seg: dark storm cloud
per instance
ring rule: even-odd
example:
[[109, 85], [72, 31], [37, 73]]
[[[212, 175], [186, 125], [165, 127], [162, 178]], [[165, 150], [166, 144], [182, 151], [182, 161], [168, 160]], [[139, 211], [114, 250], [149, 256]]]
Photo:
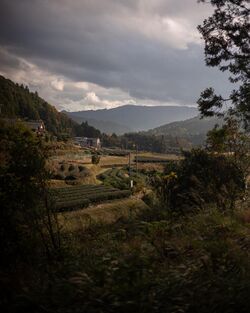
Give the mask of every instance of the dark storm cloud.
[[224, 93], [228, 87], [228, 83], [222, 74], [215, 70], [206, 68], [203, 59], [203, 50], [194, 27], [202, 20], [201, 13], [206, 7], [200, 8], [195, 0], [188, 1], [174, 0], [127, 1], [117, 0], [88, 1], [50, 0], [26, 0], [18, 1], [2, 0], [0, 17], [3, 26], [0, 31], [0, 45], [10, 52], [10, 60], [5, 59], [5, 65], [20, 67], [20, 61], [13, 64], [15, 55], [35, 64], [40, 68], [65, 77], [74, 81], [85, 81], [109, 88], [119, 88], [136, 98], [178, 102], [191, 104], [195, 102], [201, 90], [210, 85], [215, 85], [219, 91]]

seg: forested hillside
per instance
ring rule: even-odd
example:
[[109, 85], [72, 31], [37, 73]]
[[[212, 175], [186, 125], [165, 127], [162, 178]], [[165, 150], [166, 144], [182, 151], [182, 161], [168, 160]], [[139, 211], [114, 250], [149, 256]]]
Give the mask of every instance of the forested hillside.
[[51, 105], [39, 96], [37, 92], [30, 92], [27, 86], [19, 85], [0, 75], [0, 95], [1, 115], [2, 117], [13, 118], [18, 117], [18, 118], [35, 120], [39, 119], [43, 120], [48, 131], [57, 136], [63, 134], [93, 137], [97, 137], [101, 135], [100, 131], [91, 126], [87, 123], [83, 123], [80, 125], [75, 122], [66, 115], [57, 111], [56, 108]]
[[198, 116], [193, 118], [182, 121], [170, 123], [153, 129], [148, 132], [149, 134], [160, 135], [184, 136], [200, 135], [204, 135], [216, 125], [216, 124], [221, 125], [223, 121], [223, 120], [216, 117], [208, 118], [204, 118], [202, 119]]
[[221, 126], [223, 123], [223, 119], [219, 119], [218, 117], [213, 117], [201, 118], [197, 115], [196, 117], [182, 121], [175, 122], [171, 123], [152, 129], [147, 132], [148, 135], [161, 136], [171, 136], [175, 138], [180, 138], [188, 140], [192, 145], [202, 145], [205, 141], [207, 132], [214, 128], [215, 124]]

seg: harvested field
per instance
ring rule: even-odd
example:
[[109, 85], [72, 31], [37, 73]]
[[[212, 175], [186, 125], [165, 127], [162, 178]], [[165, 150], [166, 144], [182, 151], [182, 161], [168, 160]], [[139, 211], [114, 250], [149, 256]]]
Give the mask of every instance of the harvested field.
[[115, 166], [117, 164], [121, 165], [125, 165], [128, 164], [128, 157], [126, 156], [101, 156], [100, 164], [98, 165], [107, 167], [108, 166], [112, 167], [113, 165]]

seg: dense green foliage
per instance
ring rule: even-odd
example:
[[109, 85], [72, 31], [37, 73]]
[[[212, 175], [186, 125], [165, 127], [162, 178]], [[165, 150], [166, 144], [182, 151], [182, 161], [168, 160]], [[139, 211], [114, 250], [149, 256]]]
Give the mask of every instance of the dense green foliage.
[[8, 265], [9, 260], [17, 257], [26, 258], [25, 254], [30, 253], [29, 249], [33, 249], [37, 238], [32, 238], [26, 247], [26, 240], [28, 240], [24, 225], [27, 223], [32, 230], [31, 234], [34, 235], [34, 229], [33, 221], [31, 222], [30, 217], [34, 217], [34, 224], [39, 212], [37, 206], [37, 202], [42, 193], [45, 170], [44, 171], [45, 159], [42, 152], [41, 143], [37, 138], [33, 137], [32, 133], [21, 125], [14, 127], [6, 127], [2, 122], [0, 130], [1, 134], [0, 149], [1, 160], [0, 175], [1, 197], [1, 230], [0, 235], [2, 262], [7, 262]]
[[[0, 133], [0, 195], [1, 199], [0, 222], [0, 242], [1, 246], [0, 271], [1, 275], [0, 286], [2, 296], [0, 304], [4, 305], [6, 301], [12, 301], [12, 297], [15, 293], [15, 288], [18, 288], [27, 275], [32, 275], [32, 270], [34, 263], [56, 256], [60, 242], [57, 232], [56, 219], [52, 212], [48, 208], [48, 203], [46, 195], [46, 180], [48, 176], [45, 166], [46, 151], [40, 139], [22, 125], [17, 123], [14, 127], [1, 122]], [[7, 312], [5, 307], [4, 311]]]
[[30, 120], [43, 120], [48, 131], [55, 135], [63, 138], [65, 137], [74, 135], [78, 136], [95, 137], [100, 137], [101, 133], [96, 129], [85, 122], [80, 125], [73, 121], [65, 114], [58, 112], [54, 107], [38, 96], [37, 92], [30, 92], [28, 88], [14, 83], [10, 80], [6, 79], [2, 76], [0, 76], [0, 95], [1, 113], [1, 117], [10, 118], [20, 118]]
[[151, 134], [146, 132], [140, 132], [136, 133], [128, 133], [121, 136], [114, 135], [110, 136], [103, 134], [102, 139], [103, 146], [108, 147], [113, 147], [117, 148], [118, 147], [127, 150], [135, 150], [136, 148], [141, 151], [149, 151], [159, 153], [180, 153], [181, 148], [189, 147], [191, 144], [184, 139], [177, 139], [176, 137], [169, 135], [164, 135], [160, 136]]
[[222, 313], [249, 312], [250, 307], [248, 296], [250, 291], [249, 234], [249, 227], [234, 216], [228, 216], [212, 210], [178, 218], [163, 211], [147, 211], [134, 219], [122, 219], [112, 225], [98, 224], [93, 223], [90, 227], [74, 232], [65, 231], [63, 238], [63, 243], [65, 247], [63, 260], [50, 266], [49, 275], [45, 275], [43, 269], [37, 270], [36, 275], [40, 282], [35, 281], [29, 276], [24, 283], [25, 288], [17, 288], [20, 295], [8, 304], [9, 312], [17, 311], [52, 312], [86, 312], [90, 313], [105, 312], [127, 312], [160, 313], [164, 312], [207, 313], [224, 312]]
[[[238, 83], [237, 89], [233, 90], [227, 100], [221, 96], [216, 95], [213, 88], [206, 89], [202, 94], [198, 102], [201, 113], [206, 116], [212, 116], [220, 109], [224, 108], [225, 102], [230, 109], [230, 112], [237, 115], [243, 121], [246, 128], [249, 128], [250, 114], [250, 69], [249, 65], [250, 59], [250, 24], [249, 19], [250, 9], [248, 0], [210, 0], [211, 4], [215, 9], [213, 15], [206, 19], [198, 28], [205, 41], [205, 58], [207, 66], [218, 67], [222, 71], [229, 71], [230, 75], [229, 80], [233, 83]], [[200, 2], [208, 2], [204, 0], [200, 0]]]
[[206, 208], [208, 204], [212, 205], [223, 211], [234, 209], [236, 200], [240, 198], [245, 193], [245, 175], [243, 171], [233, 159], [220, 155], [211, 154], [204, 150], [198, 149], [194, 149], [190, 152], [186, 152], [184, 160], [177, 163], [166, 165], [165, 174], [161, 176], [153, 178], [152, 183], [162, 200], [163, 204], [175, 211], [183, 213], [191, 211], [198, 207], [202, 209]]
[[238, 120], [231, 117], [226, 119], [226, 123], [220, 128], [216, 127], [212, 130], [208, 132], [207, 137], [207, 143], [206, 141], [207, 150], [213, 153], [222, 153], [227, 154], [229, 158], [233, 160], [238, 167], [244, 174], [246, 178], [250, 173], [250, 157], [249, 153], [250, 149], [250, 139], [249, 135], [240, 128], [240, 124]]

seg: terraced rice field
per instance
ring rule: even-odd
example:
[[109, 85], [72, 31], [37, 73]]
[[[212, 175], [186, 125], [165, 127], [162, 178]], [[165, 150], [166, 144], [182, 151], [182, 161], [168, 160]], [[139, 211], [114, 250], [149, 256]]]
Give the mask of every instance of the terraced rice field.
[[129, 190], [121, 190], [107, 186], [101, 185], [83, 185], [79, 186], [67, 187], [59, 188], [55, 188], [50, 190], [51, 198], [53, 206], [55, 207], [57, 211], [70, 211], [85, 207], [92, 203], [101, 202], [108, 200], [118, 199], [123, 198], [129, 197], [131, 193]]
[[98, 175], [97, 178], [103, 182], [106, 186], [110, 186], [124, 190], [128, 189], [130, 185], [130, 180], [133, 180], [134, 184], [134, 187], [140, 185], [141, 187], [145, 185], [147, 177], [143, 174], [139, 172], [135, 172], [137, 171], [131, 167], [130, 176], [128, 169], [125, 167], [120, 169], [118, 168], [113, 168], [106, 171]]

